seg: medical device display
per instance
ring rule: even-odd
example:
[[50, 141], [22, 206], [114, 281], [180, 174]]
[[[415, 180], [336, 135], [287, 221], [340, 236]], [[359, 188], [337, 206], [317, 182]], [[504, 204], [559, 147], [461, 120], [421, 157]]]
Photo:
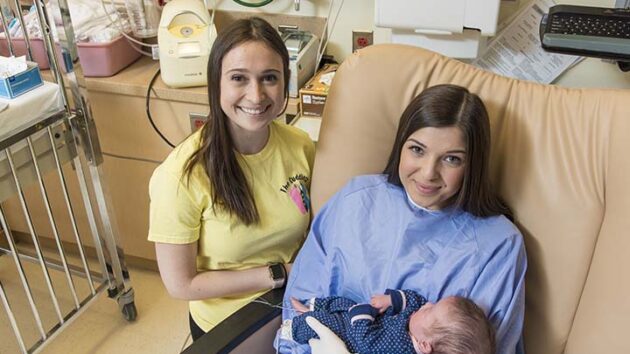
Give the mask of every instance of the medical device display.
[[619, 60], [630, 61], [630, 9], [593, 7], [564, 5], [558, 5], [551, 8], [548, 15], [541, 21], [540, 32], [542, 46], [546, 51]]
[[207, 63], [212, 45], [217, 33], [211, 17], [204, 2], [200, 0], [174, 0], [167, 3], [163, 9], [158, 34], [158, 38], [161, 75], [162, 79], [168, 86], [177, 88], [184, 87], [202, 86], [207, 85]]

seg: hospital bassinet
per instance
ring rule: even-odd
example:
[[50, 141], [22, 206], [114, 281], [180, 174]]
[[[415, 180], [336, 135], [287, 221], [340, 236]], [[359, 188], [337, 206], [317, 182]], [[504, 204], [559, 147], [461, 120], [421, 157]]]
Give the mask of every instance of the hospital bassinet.
[[[2, 229], [0, 256], [0, 299], [5, 312], [1, 323], [8, 323], [15, 334], [17, 348], [25, 353], [39, 351], [47, 341], [53, 338], [94, 301], [98, 295], [106, 290], [109, 297], [116, 299], [125, 319], [133, 321], [137, 314], [122, 249], [117, 245], [116, 226], [101, 168], [103, 161], [75, 45], [71, 42], [62, 41], [61, 46], [67, 54], [65, 64], [54, 54], [53, 41], [45, 5], [39, 1], [35, 1], [41, 26], [47, 30], [44, 40], [52, 74], [56, 83], [47, 83], [10, 101], [7, 108], [0, 113], [0, 225]], [[72, 24], [66, 2], [59, 1], [63, 23], [57, 30], [65, 32], [65, 38], [73, 38]], [[47, 216], [46, 233], [33, 218], [34, 207], [43, 207]], [[24, 333], [24, 314], [31, 314], [36, 333]], [[18, 234], [15, 230], [18, 224], [24, 225], [26, 244], [16, 242]], [[72, 226], [66, 234], [59, 226], [62, 218]], [[44, 294], [35, 294], [34, 287], [36, 281], [41, 281]], [[21, 22], [21, 11], [14, 11], [22, 4], [15, 0], [13, 12]], [[35, 272], [27, 270], [25, 261], [35, 262]], [[87, 231], [81, 227], [79, 219], [87, 219]], [[10, 7], [3, 7], [2, 22], [6, 29], [5, 11]], [[61, 207], [54, 208], [53, 200], [62, 200]], [[7, 48], [12, 51], [14, 47], [8, 35]], [[13, 263], [16, 272], [9, 275], [7, 271]], [[54, 245], [51, 250], [43, 248], [46, 242]], [[10, 289], [9, 284], [17, 284], [20, 290]], [[26, 49], [30, 48], [29, 37], [25, 36]], [[93, 250], [96, 259], [90, 259], [87, 254]], [[23, 304], [27, 309], [17, 309], [16, 304]], [[62, 75], [62, 66], [70, 69]], [[74, 255], [70, 255], [68, 249], [75, 249]], [[15, 205], [7, 211], [7, 203]], [[56, 278], [52, 271], [62, 275]], [[50, 310], [47, 318], [45, 307]], [[52, 239], [43, 236], [47, 233]], [[93, 248], [85, 247], [91, 243]], [[78, 195], [71, 193], [78, 190]]]

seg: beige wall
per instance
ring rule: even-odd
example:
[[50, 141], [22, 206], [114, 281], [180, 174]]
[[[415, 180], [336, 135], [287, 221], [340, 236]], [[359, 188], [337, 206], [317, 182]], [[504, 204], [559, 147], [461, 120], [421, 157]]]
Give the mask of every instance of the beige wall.
[[[345, 0], [327, 52], [334, 55], [338, 60], [347, 57], [351, 52], [351, 34], [353, 29], [366, 30], [374, 30], [375, 43], [389, 42], [389, 31], [385, 29], [375, 29], [373, 20], [374, 14], [374, 0]], [[601, 87], [630, 88], [630, 73], [623, 73], [614, 65], [598, 59], [589, 58], [563, 74], [556, 82], [560, 85], [571, 87]], [[217, 0], [218, 8], [222, 10], [235, 11], [246, 11], [268, 13], [281, 13], [304, 16], [326, 16], [330, 0], [300, 0], [301, 10], [296, 12], [293, 8], [293, 0], [276, 0], [261, 9], [251, 10], [237, 4], [230, 0]], [[503, 1], [501, 7], [500, 18], [505, 18], [527, 4], [529, 0], [516, 0], [514, 1]], [[609, 7], [614, 6], [615, 0], [556, 0], [557, 3], [563, 3], [580, 5]], [[342, 0], [335, 0], [335, 8], [340, 4]], [[208, 0], [211, 4], [213, 0]]]

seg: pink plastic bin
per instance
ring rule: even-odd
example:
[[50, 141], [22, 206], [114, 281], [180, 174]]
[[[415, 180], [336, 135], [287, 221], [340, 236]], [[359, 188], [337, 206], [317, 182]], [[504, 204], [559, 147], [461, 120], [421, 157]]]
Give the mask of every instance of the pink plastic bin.
[[[77, 43], [78, 55], [82, 65], [84, 77], [105, 77], [114, 75], [132, 63], [140, 57], [142, 54], [135, 50], [124, 36], [120, 36], [108, 43], [97, 43], [83, 42]], [[40, 69], [44, 70], [50, 68], [43, 40], [36, 38], [30, 39], [33, 61], [37, 62]], [[21, 38], [13, 38], [14, 49], [17, 55], [25, 55], [26, 51], [25, 41]], [[5, 38], [0, 38], [0, 54], [5, 56], [9, 55], [8, 44]], [[57, 60], [61, 62], [61, 67], [65, 70], [62, 59], [60, 46], [56, 44], [56, 50]]]
[[120, 71], [138, 59], [142, 54], [134, 49], [129, 42], [123, 35], [108, 43], [94, 43], [86, 42], [77, 44], [79, 57], [83, 68], [83, 72], [85, 76], [102, 77], [112, 76]]

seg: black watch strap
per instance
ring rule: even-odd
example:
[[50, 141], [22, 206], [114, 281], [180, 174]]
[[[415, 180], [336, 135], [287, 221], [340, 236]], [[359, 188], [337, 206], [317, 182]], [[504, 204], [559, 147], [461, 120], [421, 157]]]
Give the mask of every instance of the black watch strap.
[[286, 271], [283, 264], [279, 263], [275, 263], [268, 266], [271, 279], [274, 283], [272, 290], [273, 289], [284, 287], [286, 283]]

